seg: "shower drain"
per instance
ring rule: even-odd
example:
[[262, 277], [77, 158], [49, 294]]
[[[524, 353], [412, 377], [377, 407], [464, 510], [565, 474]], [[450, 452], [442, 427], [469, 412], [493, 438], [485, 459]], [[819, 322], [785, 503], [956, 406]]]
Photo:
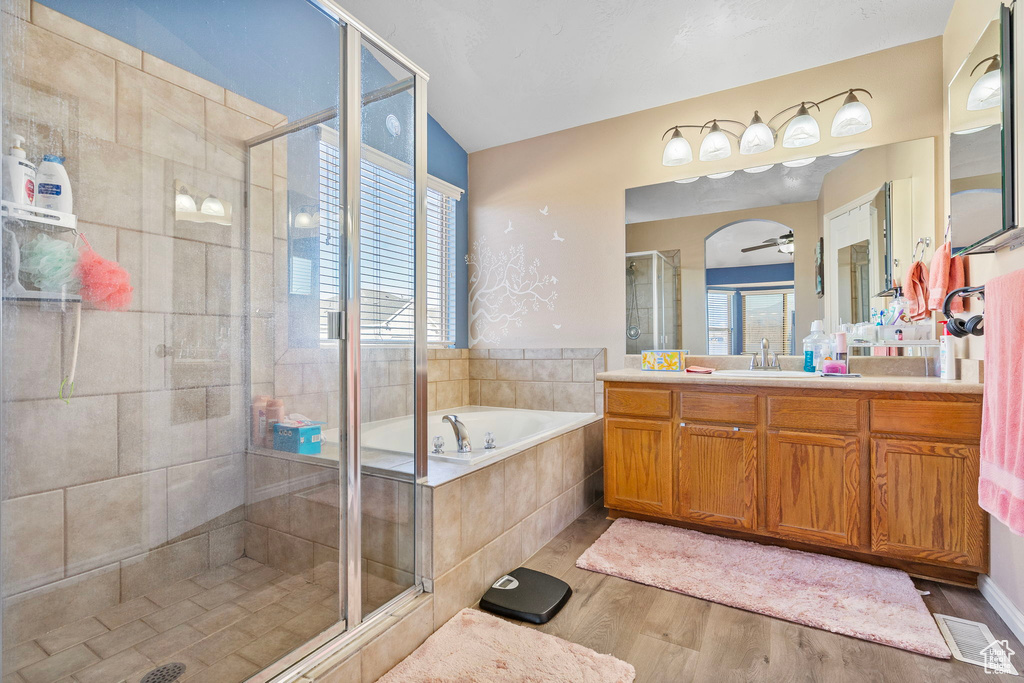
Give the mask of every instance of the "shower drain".
[[186, 669], [185, 664], [176, 662], [161, 666], [149, 672], [141, 679], [140, 683], [172, 683], [180, 678], [184, 673]]

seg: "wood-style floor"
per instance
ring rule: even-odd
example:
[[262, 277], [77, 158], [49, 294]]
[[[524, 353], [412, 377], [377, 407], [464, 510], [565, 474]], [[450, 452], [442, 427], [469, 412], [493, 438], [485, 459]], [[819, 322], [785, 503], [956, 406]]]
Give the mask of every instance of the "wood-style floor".
[[[953, 660], [942, 661], [866, 641], [803, 626], [582, 569], [575, 567], [576, 558], [611, 524], [600, 505], [588, 511], [525, 563], [528, 567], [558, 576], [570, 584], [575, 594], [555, 618], [537, 629], [631, 662], [637, 670], [637, 683], [657, 683], [697, 681], [829, 681], [974, 681], [987, 683], [1021, 681], [1020, 677], [986, 674], [983, 668]], [[1024, 669], [1024, 649], [978, 591], [916, 580], [918, 588], [932, 593], [923, 598], [931, 611], [987, 623], [997, 639], [1009, 639], [1017, 671]]]

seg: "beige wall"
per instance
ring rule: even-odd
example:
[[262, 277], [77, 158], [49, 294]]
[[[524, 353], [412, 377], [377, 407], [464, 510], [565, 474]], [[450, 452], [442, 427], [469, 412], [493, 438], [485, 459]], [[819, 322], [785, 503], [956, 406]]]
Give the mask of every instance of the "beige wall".
[[743, 220], [766, 220], [779, 222], [794, 231], [794, 268], [797, 330], [809, 329], [811, 320], [820, 317], [821, 303], [815, 294], [814, 253], [820, 226], [817, 202], [804, 202], [631, 224], [626, 227], [626, 252], [678, 249], [680, 254], [682, 333], [681, 347], [695, 354], [706, 353], [707, 339], [706, 331], [705, 264], [705, 238], [719, 228]]
[[[718, 162], [694, 162], [686, 167], [668, 168], [661, 165], [662, 133], [673, 124], [704, 121], [714, 117], [744, 119], [756, 108], [763, 112], [779, 110], [801, 99], [826, 96], [848, 87], [867, 87], [875, 96], [869, 103], [874, 128], [858, 136], [835, 141], [826, 135], [818, 145], [798, 151], [778, 147], [756, 157], [759, 164], [942, 134], [941, 40], [935, 38], [753, 84], [470, 154], [468, 168], [473, 189], [469, 201], [471, 246], [484, 239], [493, 253], [523, 247], [526, 263], [538, 259], [537, 273], [558, 278], [549, 288], [557, 293], [552, 308], [527, 306], [527, 313], [495, 342], [475, 342], [481, 346], [589, 346], [609, 348], [609, 366], [621, 365], [626, 343], [621, 321], [625, 307], [624, 236], [624, 192], [627, 188], [668, 181], [689, 175], [737, 169], [751, 162], [736, 155]], [[825, 106], [820, 119], [824, 130], [839, 104]], [[553, 240], [555, 230], [564, 242]], [[547, 216], [539, 212], [547, 205]]]
[[[951, 81], [957, 70], [998, 10], [999, 0], [956, 0], [943, 39], [943, 76], [946, 83]], [[1012, 533], [1005, 525], [993, 519], [990, 534], [991, 558], [990, 577], [997, 587], [1011, 600], [1018, 610], [1024, 611], [1024, 539]], [[1005, 250], [997, 254], [968, 257], [968, 285], [978, 285], [997, 275], [1008, 273], [1024, 267], [1024, 250]], [[983, 342], [970, 345], [970, 357], [983, 358]], [[1024, 75], [1018, 70], [1016, 87], [1019, 94], [1024, 83]], [[945, 178], [949, 176], [948, 144], [944, 158]], [[1018, 199], [1024, 186], [1018, 163]], [[1017, 144], [1018, 160], [1024, 151], [1024, 144]], [[1018, 52], [1021, 39], [1018, 32]], [[1016, 124], [1020, 130], [1020, 118]], [[946, 120], [945, 129], [950, 129]]]

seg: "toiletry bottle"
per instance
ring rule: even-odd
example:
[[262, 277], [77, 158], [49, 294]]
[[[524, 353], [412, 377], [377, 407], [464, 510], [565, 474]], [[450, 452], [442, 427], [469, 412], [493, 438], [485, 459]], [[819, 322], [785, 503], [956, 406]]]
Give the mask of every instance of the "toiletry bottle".
[[36, 176], [36, 167], [27, 160], [27, 156], [21, 145], [24, 141], [24, 137], [20, 135], [13, 135], [14, 142], [9, 154], [4, 156], [3, 171], [4, 175], [3, 192], [3, 199], [19, 204], [32, 205], [34, 201]]
[[809, 372], [817, 372], [821, 367], [822, 359], [829, 353], [831, 344], [829, 336], [823, 332], [823, 320], [816, 320], [812, 322], [811, 330], [811, 334], [804, 338], [803, 342], [804, 360], [804, 371]]
[[267, 404], [271, 397], [264, 395], [255, 396], [252, 406], [252, 446], [264, 446], [264, 436], [266, 432], [266, 414]]
[[47, 154], [39, 167], [37, 175], [37, 190], [36, 205], [45, 209], [67, 213], [73, 213], [73, 204], [72, 191], [67, 172], [63, 164], [64, 159], [56, 155]]
[[948, 329], [948, 324], [944, 324], [943, 332], [940, 338], [939, 355], [939, 364], [940, 378], [943, 380], [956, 380], [956, 358], [954, 342], [954, 337]]
[[285, 417], [284, 401], [280, 399], [272, 399], [267, 402], [266, 413], [265, 447], [269, 448], [273, 448], [274, 438], [274, 426]]

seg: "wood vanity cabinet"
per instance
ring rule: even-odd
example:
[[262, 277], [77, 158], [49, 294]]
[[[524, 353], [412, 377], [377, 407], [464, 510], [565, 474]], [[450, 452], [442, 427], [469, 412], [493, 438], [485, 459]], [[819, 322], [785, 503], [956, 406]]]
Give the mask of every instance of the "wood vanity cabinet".
[[656, 383], [605, 382], [605, 499], [612, 516], [633, 516], [733, 536], [899, 567], [917, 575], [970, 584], [988, 566], [987, 517], [977, 505], [981, 396], [946, 393], [927, 394]]

